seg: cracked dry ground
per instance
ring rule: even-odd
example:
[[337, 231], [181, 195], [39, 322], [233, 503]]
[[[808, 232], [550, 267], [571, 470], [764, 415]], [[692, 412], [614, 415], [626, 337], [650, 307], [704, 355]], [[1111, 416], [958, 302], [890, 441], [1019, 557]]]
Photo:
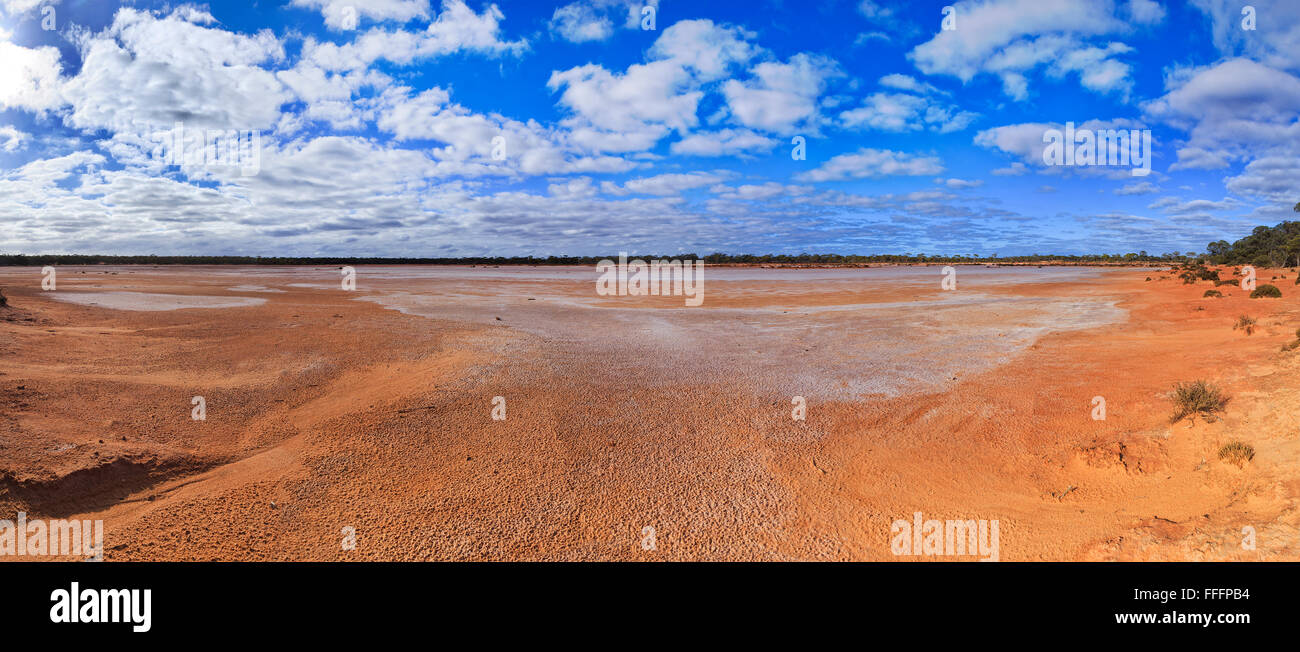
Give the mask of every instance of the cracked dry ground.
[[[591, 315], [622, 310], [616, 303], [546, 314], [569, 332], [551, 337], [528, 322], [590, 288], [525, 287], [488, 278], [460, 289], [503, 300], [490, 311], [421, 316], [390, 310], [357, 294], [289, 282], [336, 278], [334, 269], [298, 269], [260, 282], [282, 292], [237, 291], [207, 268], [61, 268], [59, 292], [99, 285], [158, 293], [263, 297], [259, 306], [142, 312], [58, 302], [39, 290], [37, 269], [0, 270], [10, 308], [0, 309], [0, 514], [104, 519], [108, 560], [573, 560], [770, 559], [891, 560], [890, 524], [920, 511], [928, 518], [999, 519], [1002, 560], [1275, 560], [1300, 558], [1300, 418], [1300, 353], [1279, 351], [1300, 325], [1300, 291], [1278, 300], [1251, 300], [1234, 288], [1222, 299], [1201, 298], [1207, 284], [1187, 286], [1166, 274], [1118, 269], [1086, 280], [985, 287], [990, 296], [1079, 298], [1116, 301], [1128, 317], [1108, 326], [1044, 335], [997, 366], [956, 375], [939, 390], [853, 397], [810, 390], [806, 422], [790, 419], [790, 393], [773, 392], [765, 379], [818, 373], [813, 341], [806, 358], [771, 355], [750, 374], [718, 362], [737, 331], [720, 327], [699, 335], [703, 360], [647, 359], [647, 350], [589, 346], [588, 334], [611, 326]], [[1220, 420], [1169, 423], [1171, 385], [1196, 378], [1213, 379], [1233, 397]], [[903, 299], [902, 291], [869, 282], [862, 291], [787, 291], [782, 300], [802, 307]], [[762, 301], [761, 281], [709, 282], [709, 304], [741, 310]], [[1254, 446], [1256, 457], [1241, 468], [1217, 459], [1218, 447], [1236, 439]], [[1238, 313], [1256, 316], [1262, 328], [1249, 337], [1230, 327]], [[507, 420], [491, 420], [493, 396], [507, 397]], [[830, 331], [850, 332], [855, 319], [828, 315]], [[1107, 399], [1107, 420], [1091, 420], [1091, 398]], [[207, 420], [190, 419], [194, 395], [205, 396]], [[1245, 525], [1257, 530], [1257, 550], [1240, 546]], [[640, 547], [644, 526], [656, 528], [656, 550]], [[342, 550], [343, 527], [356, 528], [356, 549]], [[395, 292], [404, 282], [393, 279], [372, 289]]]

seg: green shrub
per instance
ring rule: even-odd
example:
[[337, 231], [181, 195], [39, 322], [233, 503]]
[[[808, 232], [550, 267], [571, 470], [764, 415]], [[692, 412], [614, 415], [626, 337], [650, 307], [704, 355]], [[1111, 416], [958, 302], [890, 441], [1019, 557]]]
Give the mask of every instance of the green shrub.
[[1206, 290], [1202, 297], [1209, 297], [1222, 298], [1223, 296], [1221, 292], [1217, 290]]
[[1255, 454], [1253, 447], [1240, 441], [1234, 441], [1224, 445], [1219, 451], [1218, 454], [1219, 459], [1231, 463], [1236, 464], [1239, 468], [1243, 466], [1245, 462], [1252, 460]]
[[1233, 280], [1221, 280], [1215, 282], [1215, 287], [1226, 286], [1233, 286], [1237, 285], [1237, 282]]
[[1204, 380], [1198, 380], [1190, 382], [1180, 382], [1175, 385], [1173, 398], [1176, 409], [1171, 418], [1171, 423], [1175, 423], [1185, 417], [1200, 414], [1208, 420], [1212, 418], [1215, 413], [1223, 410], [1228, 400], [1227, 396], [1216, 386]]
[[1263, 297], [1268, 298], [1280, 298], [1282, 295], [1280, 291], [1276, 286], [1269, 284], [1259, 285], [1250, 295], [1250, 298], [1259, 298]]

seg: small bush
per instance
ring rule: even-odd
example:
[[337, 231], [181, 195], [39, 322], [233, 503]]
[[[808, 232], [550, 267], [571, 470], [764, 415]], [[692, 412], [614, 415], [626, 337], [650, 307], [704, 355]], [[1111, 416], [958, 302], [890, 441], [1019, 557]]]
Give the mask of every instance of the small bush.
[[1280, 298], [1282, 295], [1280, 291], [1276, 286], [1269, 284], [1259, 285], [1250, 295], [1250, 298], [1259, 298], [1263, 297], [1268, 298]]
[[1204, 380], [1197, 380], [1190, 382], [1181, 382], [1175, 385], [1173, 398], [1176, 409], [1171, 418], [1171, 423], [1175, 423], [1185, 417], [1199, 414], [1210, 420], [1216, 412], [1222, 411], [1228, 400], [1225, 394], [1216, 386]]
[[1217, 290], [1206, 290], [1202, 297], [1209, 297], [1222, 298], [1223, 296], [1221, 292]]
[[1255, 454], [1253, 447], [1240, 441], [1233, 441], [1223, 446], [1218, 453], [1218, 458], [1226, 462], [1236, 464], [1239, 468], [1243, 466], [1245, 462], [1252, 460]]
[[1243, 330], [1246, 335], [1252, 335], [1257, 326], [1257, 321], [1255, 318], [1244, 315], [1238, 317], [1237, 321], [1233, 324], [1233, 330]]
[[0, 307], [7, 307], [7, 298], [4, 294], [2, 289], [0, 289]]
[[1233, 286], [1237, 285], [1237, 282], [1232, 280], [1221, 280], [1215, 282], [1215, 287], [1228, 286]]

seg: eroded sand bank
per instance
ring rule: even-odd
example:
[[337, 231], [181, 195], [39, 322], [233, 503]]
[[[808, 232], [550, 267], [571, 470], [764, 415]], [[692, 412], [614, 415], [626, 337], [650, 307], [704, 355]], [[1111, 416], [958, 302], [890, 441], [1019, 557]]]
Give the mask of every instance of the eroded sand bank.
[[[122, 268], [61, 268], [58, 293], [40, 292], [38, 269], [0, 269], [0, 282], [15, 308], [1, 315], [0, 511], [105, 519], [109, 559], [895, 559], [890, 549], [890, 524], [922, 511], [926, 518], [998, 519], [1002, 559], [1297, 559], [1297, 475], [1296, 354], [1278, 351], [1295, 334], [1300, 292], [1272, 301], [1250, 300], [1237, 290], [1215, 300], [1158, 272], [1132, 270], [959, 268], [958, 290], [944, 293], [935, 267], [852, 270], [709, 269], [704, 307], [684, 308], [680, 297], [596, 297], [592, 269], [359, 267], [356, 292], [341, 290], [338, 268]], [[1169, 424], [1169, 385], [1199, 376], [1220, 382], [1234, 397], [1221, 421]], [[53, 300], [89, 291], [233, 300], [224, 310], [118, 310]], [[1216, 459], [1217, 448], [1230, 439], [1252, 443], [1257, 458], [1240, 469]], [[1230, 328], [1242, 311], [1260, 318], [1261, 331], [1248, 337]], [[1246, 524], [1259, 530], [1257, 550], [1239, 545]], [[206, 421], [191, 419], [193, 396], [206, 397]], [[807, 419], [791, 419], [793, 396], [807, 399]], [[1092, 398], [1107, 399], [1107, 420], [1092, 420]], [[357, 530], [356, 549], [342, 550], [343, 527]], [[506, 400], [506, 420], [491, 418], [497, 395]], [[643, 548], [645, 527], [655, 528], [655, 550]]]

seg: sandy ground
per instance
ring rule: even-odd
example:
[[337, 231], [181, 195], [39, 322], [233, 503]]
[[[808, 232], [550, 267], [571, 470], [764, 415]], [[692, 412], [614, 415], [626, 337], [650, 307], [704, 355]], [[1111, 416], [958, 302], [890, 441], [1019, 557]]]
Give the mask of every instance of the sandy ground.
[[[107, 560], [915, 560], [891, 553], [891, 523], [899, 519], [997, 519], [1002, 560], [1300, 560], [1300, 351], [1281, 351], [1300, 325], [1300, 293], [1289, 270], [1260, 271], [1261, 284], [1278, 275], [1284, 299], [1249, 299], [1241, 289], [1223, 286], [1224, 298], [1202, 298], [1210, 283], [1187, 285], [1159, 270], [960, 269], [957, 291], [940, 291], [938, 269], [708, 270], [704, 307], [684, 308], [681, 297], [598, 297], [591, 268], [358, 268], [357, 291], [342, 291], [337, 268], [128, 267], [60, 267], [56, 292], [42, 292], [40, 269], [0, 267], [0, 284], [13, 307], [0, 310], [0, 517], [104, 519]], [[1170, 422], [1172, 384], [1198, 378], [1214, 380], [1233, 397], [1221, 419]], [[1257, 455], [1241, 468], [1217, 459], [1228, 441], [1248, 442]], [[1253, 336], [1231, 328], [1240, 313], [1260, 320]], [[791, 419], [793, 395], [807, 398], [807, 419]], [[206, 421], [191, 419], [193, 396], [205, 397]], [[1107, 419], [1093, 420], [1093, 396], [1106, 398]], [[505, 399], [506, 420], [491, 418], [497, 395]], [[1241, 546], [1246, 526], [1256, 530], [1256, 549]], [[355, 548], [344, 550], [345, 528], [355, 529]]]

